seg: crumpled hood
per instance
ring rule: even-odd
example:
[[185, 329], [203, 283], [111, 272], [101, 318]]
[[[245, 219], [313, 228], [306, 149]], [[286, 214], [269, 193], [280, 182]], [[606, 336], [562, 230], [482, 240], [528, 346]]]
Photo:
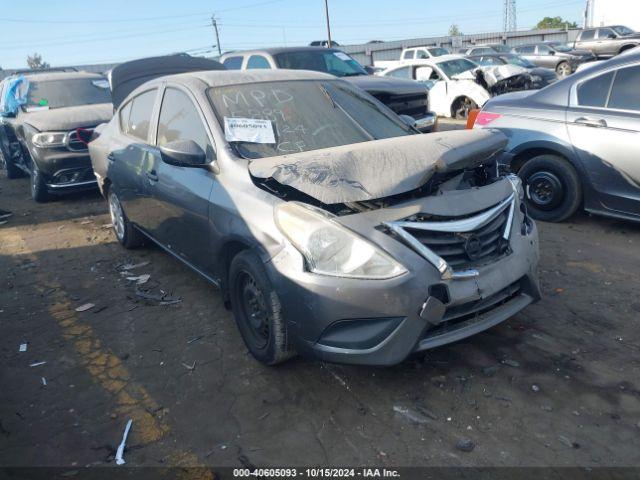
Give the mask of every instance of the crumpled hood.
[[24, 122], [34, 127], [40, 131], [64, 131], [84, 127], [92, 127], [102, 123], [108, 122], [113, 116], [113, 106], [109, 103], [103, 104], [85, 105], [32, 112], [21, 112], [21, 116]]
[[352, 83], [373, 95], [384, 93], [396, 95], [404, 95], [423, 94], [428, 90], [424, 85], [412, 80], [370, 75], [354, 76], [342, 77], [342, 79]]
[[454, 75], [450, 78], [457, 80], [470, 80], [475, 81], [476, 77], [475, 72], [481, 67], [476, 68], [478, 69], [468, 70], [459, 74]]
[[508, 139], [497, 130], [479, 129], [405, 136], [365, 142], [295, 154], [252, 160], [248, 167], [252, 176], [263, 179], [271, 178], [283, 185], [289, 186], [325, 204], [331, 204], [372, 200], [411, 191], [423, 185], [437, 173], [447, 173], [474, 167], [491, 160], [504, 149]]

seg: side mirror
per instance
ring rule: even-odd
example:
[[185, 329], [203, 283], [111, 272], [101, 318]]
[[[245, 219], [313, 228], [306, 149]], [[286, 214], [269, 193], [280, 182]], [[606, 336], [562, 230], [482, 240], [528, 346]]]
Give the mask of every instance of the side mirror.
[[425, 81], [430, 80], [430, 78], [433, 72], [433, 68], [431, 67], [426, 66], [422, 66], [417, 68], [416, 67], [415, 76], [417, 81]]
[[618, 37], [613, 33], [609, 33], [607, 37], [609, 39], [615, 39]]
[[550, 55], [554, 55], [557, 53], [553, 50], [551, 50], [547, 53]]
[[186, 167], [201, 167], [207, 164], [206, 154], [198, 144], [192, 140], [176, 140], [160, 147], [161, 157], [164, 162], [171, 165]]

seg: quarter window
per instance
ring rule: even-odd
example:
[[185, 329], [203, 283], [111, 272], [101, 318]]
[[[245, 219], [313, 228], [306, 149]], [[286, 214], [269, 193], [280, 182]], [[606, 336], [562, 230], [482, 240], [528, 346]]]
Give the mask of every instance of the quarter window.
[[166, 88], [164, 95], [159, 119], [157, 139], [157, 145], [162, 146], [175, 141], [182, 140], [192, 140], [197, 143], [208, 156], [211, 159], [213, 150], [201, 118], [195, 106], [189, 97], [183, 92], [174, 88]]
[[388, 76], [399, 78], [404, 78], [411, 79], [411, 71], [410, 67], [403, 67], [398, 69], [397, 69], [389, 73]]
[[252, 55], [249, 59], [247, 65], [247, 69], [270, 69], [271, 67], [268, 61], [264, 56], [258, 55]]
[[243, 60], [243, 56], [232, 56], [234, 57], [230, 57], [226, 58], [223, 62], [223, 65], [228, 69], [233, 70], [237, 70], [241, 69]]
[[404, 52], [403, 59], [413, 59], [414, 57], [414, 51], [412, 50], [408, 50]]
[[621, 69], [616, 74], [608, 104], [608, 108], [617, 109], [640, 111], [640, 92], [637, 87], [640, 83], [640, 65], [632, 67]]
[[428, 53], [424, 50], [419, 50], [418, 49], [416, 58], [419, 59], [428, 59], [429, 57]]
[[577, 91], [578, 103], [580, 106], [603, 107], [606, 105], [609, 92], [614, 73], [612, 71], [589, 80], [579, 85]]
[[606, 28], [602, 29], [598, 29], [597, 34], [598, 39], [601, 39], [616, 38], [616, 36], [613, 31], [613, 30]]
[[156, 97], [157, 89], [153, 89], [145, 92], [135, 97], [122, 108], [120, 112], [120, 118], [123, 131], [127, 134], [147, 142], [151, 118]]

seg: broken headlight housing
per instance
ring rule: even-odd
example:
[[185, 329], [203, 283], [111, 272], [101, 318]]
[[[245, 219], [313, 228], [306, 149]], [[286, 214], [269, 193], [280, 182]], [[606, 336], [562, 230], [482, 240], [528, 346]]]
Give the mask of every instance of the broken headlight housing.
[[40, 133], [35, 133], [31, 138], [32, 143], [37, 147], [43, 148], [60, 147], [65, 146], [67, 132], [42, 132]]
[[275, 210], [275, 222], [279, 229], [304, 257], [309, 270], [314, 273], [331, 276], [366, 279], [386, 279], [396, 277], [407, 272], [405, 268], [383, 251], [335, 221], [333, 215], [316, 208], [296, 202], [289, 202], [278, 205]]

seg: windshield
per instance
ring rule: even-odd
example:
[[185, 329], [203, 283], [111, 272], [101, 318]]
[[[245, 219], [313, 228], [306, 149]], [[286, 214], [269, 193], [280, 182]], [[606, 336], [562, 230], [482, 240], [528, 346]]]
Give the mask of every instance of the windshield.
[[[225, 131], [225, 137], [240, 157], [253, 159], [295, 153], [417, 133], [386, 107], [373, 98], [355, 87], [340, 81], [299, 80], [236, 85], [209, 89], [207, 93], [213, 105], [220, 123]], [[267, 129], [248, 140], [241, 137], [254, 134], [255, 129], [263, 129], [266, 123]]]
[[273, 56], [279, 68], [287, 69], [306, 70], [318, 71], [331, 74], [338, 77], [364, 75], [368, 74], [361, 65], [343, 52], [326, 50], [311, 50], [280, 53]]
[[456, 75], [469, 71], [474, 70], [478, 66], [471, 61], [462, 58], [438, 63], [438, 65], [442, 70], [446, 76], [450, 78]]
[[535, 68], [536, 66], [531, 62], [521, 57], [517, 56], [508, 56], [504, 57], [501, 57], [505, 59], [507, 63], [525, 68]]
[[615, 31], [620, 35], [624, 36], [627, 35], [631, 35], [636, 33], [635, 31], [627, 27], [623, 26], [614, 26], [613, 29]]
[[449, 54], [448, 50], [445, 50], [447, 49], [440, 47], [436, 47], [438, 48], [432, 48], [428, 49], [429, 53], [434, 57], [437, 57]]
[[50, 80], [48, 81], [30, 81], [27, 93], [27, 101], [23, 108], [28, 109], [41, 107], [50, 109], [91, 104], [111, 103], [111, 97], [107, 79], [93, 78], [82, 78], [80, 79]]
[[506, 45], [498, 44], [494, 44], [496, 45], [491, 45], [491, 49], [492, 48], [497, 52], [503, 53], [507, 53], [511, 51], [511, 47], [510, 47]]
[[573, 50], [573, 48], [567, 44], [561, 43], [552, 43], [548, 45], [550, 46], [554, 49], [559, 52], [569, 52]]

